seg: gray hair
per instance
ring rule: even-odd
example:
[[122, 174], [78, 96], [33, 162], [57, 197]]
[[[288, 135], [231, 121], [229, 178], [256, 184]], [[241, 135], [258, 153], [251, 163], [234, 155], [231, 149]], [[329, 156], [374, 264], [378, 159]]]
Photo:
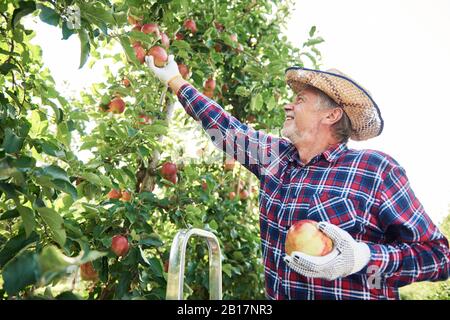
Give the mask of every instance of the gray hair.
[[[343, 109], [342, 117], [337, 122], [332, 125], [332, 129], [334, 137], [340, 141], [338, 142], [342, 142], [346, 143], [349, 139], [352, 133], [352, 125], [350, 119], [346, 113]], [[325, 93], [319, 89], [312, 86], [306, 86], [310, 89], [316, 93], [317, 95], [316, 107], [321, 110], [330, 110], [336, 108], [342, 108], [332, 99]]]

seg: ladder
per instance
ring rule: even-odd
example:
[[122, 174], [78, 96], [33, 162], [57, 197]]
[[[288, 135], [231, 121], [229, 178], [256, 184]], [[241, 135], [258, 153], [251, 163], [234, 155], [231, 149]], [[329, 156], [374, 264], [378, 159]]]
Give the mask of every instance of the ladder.
[[168, 273], [166, 297], [167, 300], [183, 300], [184, 277], [185, 267], [185, 259], [187, 243], [191, 236], [198, 236], [204, 238], [207, 242], [209, 254], [209, 292], [211, 300], [222, 300], [222, 275], [221, 252], [218, 240], [214, 234], [206, 230], [195, 228], [190, 228], [188, 229], [181, 229], [176, 235], [173, 240], [170, 253]]

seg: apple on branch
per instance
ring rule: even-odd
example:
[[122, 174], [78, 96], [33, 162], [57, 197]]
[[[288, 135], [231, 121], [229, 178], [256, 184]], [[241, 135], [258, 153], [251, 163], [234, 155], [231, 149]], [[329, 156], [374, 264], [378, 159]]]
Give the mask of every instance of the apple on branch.
[[122, 195], [121, 191], [116, 189], [112, 189], [108, 194], [109, 195], [107, 195], [109, 199], [119, 199], [123, 196]]
[[98, 279], [98, 274], [95, 269], [92, 263], [93, 262], [87, 262], [80, 265], [80, 275], [82, 280], [89, 281], [97, 281]]
[[191, 19], [186, 19], [183, 25], [185, 29], [191, 31], [189, 32], [193, 33], [193, 34], [197, 32], [197, 27], [195, 21]]
[[125, 109], [125, 103], [121, 98], [117, 97], [113, 99], [112, 99], [110, 103], [109, 104], [109, 111], [111, 111], [113, 113], [118, 113], [116, 114], [123, 113]]
[[149, 24], [144, 24], [141, 28], [141, 32], [143, 32], [145, 34], [155, 34], [158, 38], [160, 35], [160, 33], [158, 25], [153, 23], [147, 23]]
[[112, 239], [111, 250], [118, 256], [125, 256], [127, 253], [129, 249], [129, 245], [128, 240], [125, 236], [119, 235], [115, 235]]

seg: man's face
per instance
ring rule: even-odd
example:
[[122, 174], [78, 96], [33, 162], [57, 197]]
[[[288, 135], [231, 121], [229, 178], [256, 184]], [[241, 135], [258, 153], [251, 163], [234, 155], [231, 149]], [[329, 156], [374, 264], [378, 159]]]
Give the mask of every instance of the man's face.
[[301, 91], [294, 97], [293, 102], [288, 104], [284, 107], [286, 116], [282, 131], [282, 135], [289, 139], [293, 143], [304, 141], [315, 137], [320, 129], [320, 124], [323, 117], [323, 112], [316, 107], [317, 95], [313, 90], [306, 88]]

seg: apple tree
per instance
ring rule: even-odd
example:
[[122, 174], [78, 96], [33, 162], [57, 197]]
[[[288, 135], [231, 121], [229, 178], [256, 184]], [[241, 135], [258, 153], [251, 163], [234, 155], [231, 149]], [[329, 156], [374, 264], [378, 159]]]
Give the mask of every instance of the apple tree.
[[[25, 1], [9, 0], [0, 4], [0, 220], [0, 297], [6, 299], [40, 298], [51, 299], [165, 299], [167, 264], [172, 239], [179, 229], [193, 227], [206, 229], [216, 234], [222, 249], [224, 299], [251, 299], [264, 297], [263, 268], [260, 252], [257, 181], [238, 164], [226, 158], [213, 147], [199, 126], [177, 104], [177, 97], [154, 77], [143, 62], [146, 55], [153, 55], [157, 64], [164, 65], [168, 54], [175, 55], [181, 74], [206, 95], [214, 99], [237, 118], [261, 130], [272, 131], [281, 125], [283, 116], [280, 106], [290, 98], [284, 79], [284, 68], [309, 62], [316, 67], [321, 56], [316, 46], [323, 41], [312, 28], [301, 47], [289, 43], [282, 32], [292, 6], [290, 1], [167, 0], [77, 1]], [[78, 36], [80, 43], [80, 68], [90, 68], [97, 63], [104, 63], [106, 79], [76, 97], [60, 94], [50, 72], [43, 64], [41, 48], [30, 43], [35, 33], [24, 26], [24, 20], [33, 18], [58, 28], [63, 40]], [[207, 249], [202, 241], [192, 240], [187, 256], [185, 298], [204, 299], [208, 298]]]

